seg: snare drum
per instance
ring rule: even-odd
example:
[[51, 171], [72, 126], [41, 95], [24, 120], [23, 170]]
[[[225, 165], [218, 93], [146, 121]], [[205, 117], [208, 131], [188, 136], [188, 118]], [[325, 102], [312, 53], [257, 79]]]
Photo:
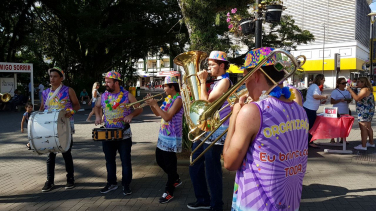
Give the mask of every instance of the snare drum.
[[43, 154], [51, 152], [59, 152], [63, 153], [68, 151], [71, 145], [71, 126], [69, 118], [65, 118], [66, 111], [62, 109], [50, 111], [40, 112], [33, 112], [29, 118], [28, 127], [28, 137], [31, 147], [35, 152], [39, 154]]
[[120, 128], [94, 128], [92, 132], [92, 137], [94, 141], [113, 141], [122, 140], [123, 136], [123, 130]]

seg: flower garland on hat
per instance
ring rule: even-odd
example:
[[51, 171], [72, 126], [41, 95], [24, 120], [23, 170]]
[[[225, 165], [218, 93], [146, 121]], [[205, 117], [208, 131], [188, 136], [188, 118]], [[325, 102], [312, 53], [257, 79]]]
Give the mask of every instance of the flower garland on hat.
[[114, 108], [115, 110], [120, 104], [123, 100], [123, 96], [125, 91], [123, 87], [120, 87], [120, 93], [115, 101], [113, 101], [113, 105], [111, 105], [109, 97], [109, 91], [105, 92], [104, 97], [106, 105], [106, 106], [111, 112]]

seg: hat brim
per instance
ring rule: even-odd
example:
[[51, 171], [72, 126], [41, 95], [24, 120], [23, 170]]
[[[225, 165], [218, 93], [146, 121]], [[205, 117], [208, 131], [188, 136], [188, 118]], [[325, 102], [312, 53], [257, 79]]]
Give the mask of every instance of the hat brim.
[[64, 82], [65, 78], [65, 74], [61, 73], [59, 70], [53, 68], [49, 68], [51, 69], [48, 69], [48, 74], [50, 75], [51, 70], [53, 70], [57, 71], [61, 74], [62, 74], [63, 80]]

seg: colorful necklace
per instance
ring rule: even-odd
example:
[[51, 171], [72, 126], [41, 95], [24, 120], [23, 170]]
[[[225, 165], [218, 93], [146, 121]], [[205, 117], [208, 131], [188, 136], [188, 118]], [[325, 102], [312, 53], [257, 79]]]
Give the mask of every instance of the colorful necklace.
[[171, 106], [173, 102], [179, 95], [179, 93], [176, 93], [172, 98], [171, 95], [168, 95], [166, 99], [165, 97], [165, 100], [162, 105], [161, 108], [163, 111], [167, 111]]
[[107, 108], [111, 111], [113, 110], [111, 109], [116, 109], [120, 104], [120, 103], [122, 100], [124, 94], [124, 90], [123, 87], [120, 87], [120, 93], [115, 101], [113, 101], [113, 103], [112, 107], [109, 99], [109, 91], [105, 92], [104, 97], [106, 105]]

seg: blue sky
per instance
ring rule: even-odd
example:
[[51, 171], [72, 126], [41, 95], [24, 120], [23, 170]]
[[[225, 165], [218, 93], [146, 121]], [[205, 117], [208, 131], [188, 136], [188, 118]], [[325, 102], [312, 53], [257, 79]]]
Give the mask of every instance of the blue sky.
[[370, 3], [370, 7], [372, 12], [376, 12], [376, 2], [375, 2], [371, 4]]

